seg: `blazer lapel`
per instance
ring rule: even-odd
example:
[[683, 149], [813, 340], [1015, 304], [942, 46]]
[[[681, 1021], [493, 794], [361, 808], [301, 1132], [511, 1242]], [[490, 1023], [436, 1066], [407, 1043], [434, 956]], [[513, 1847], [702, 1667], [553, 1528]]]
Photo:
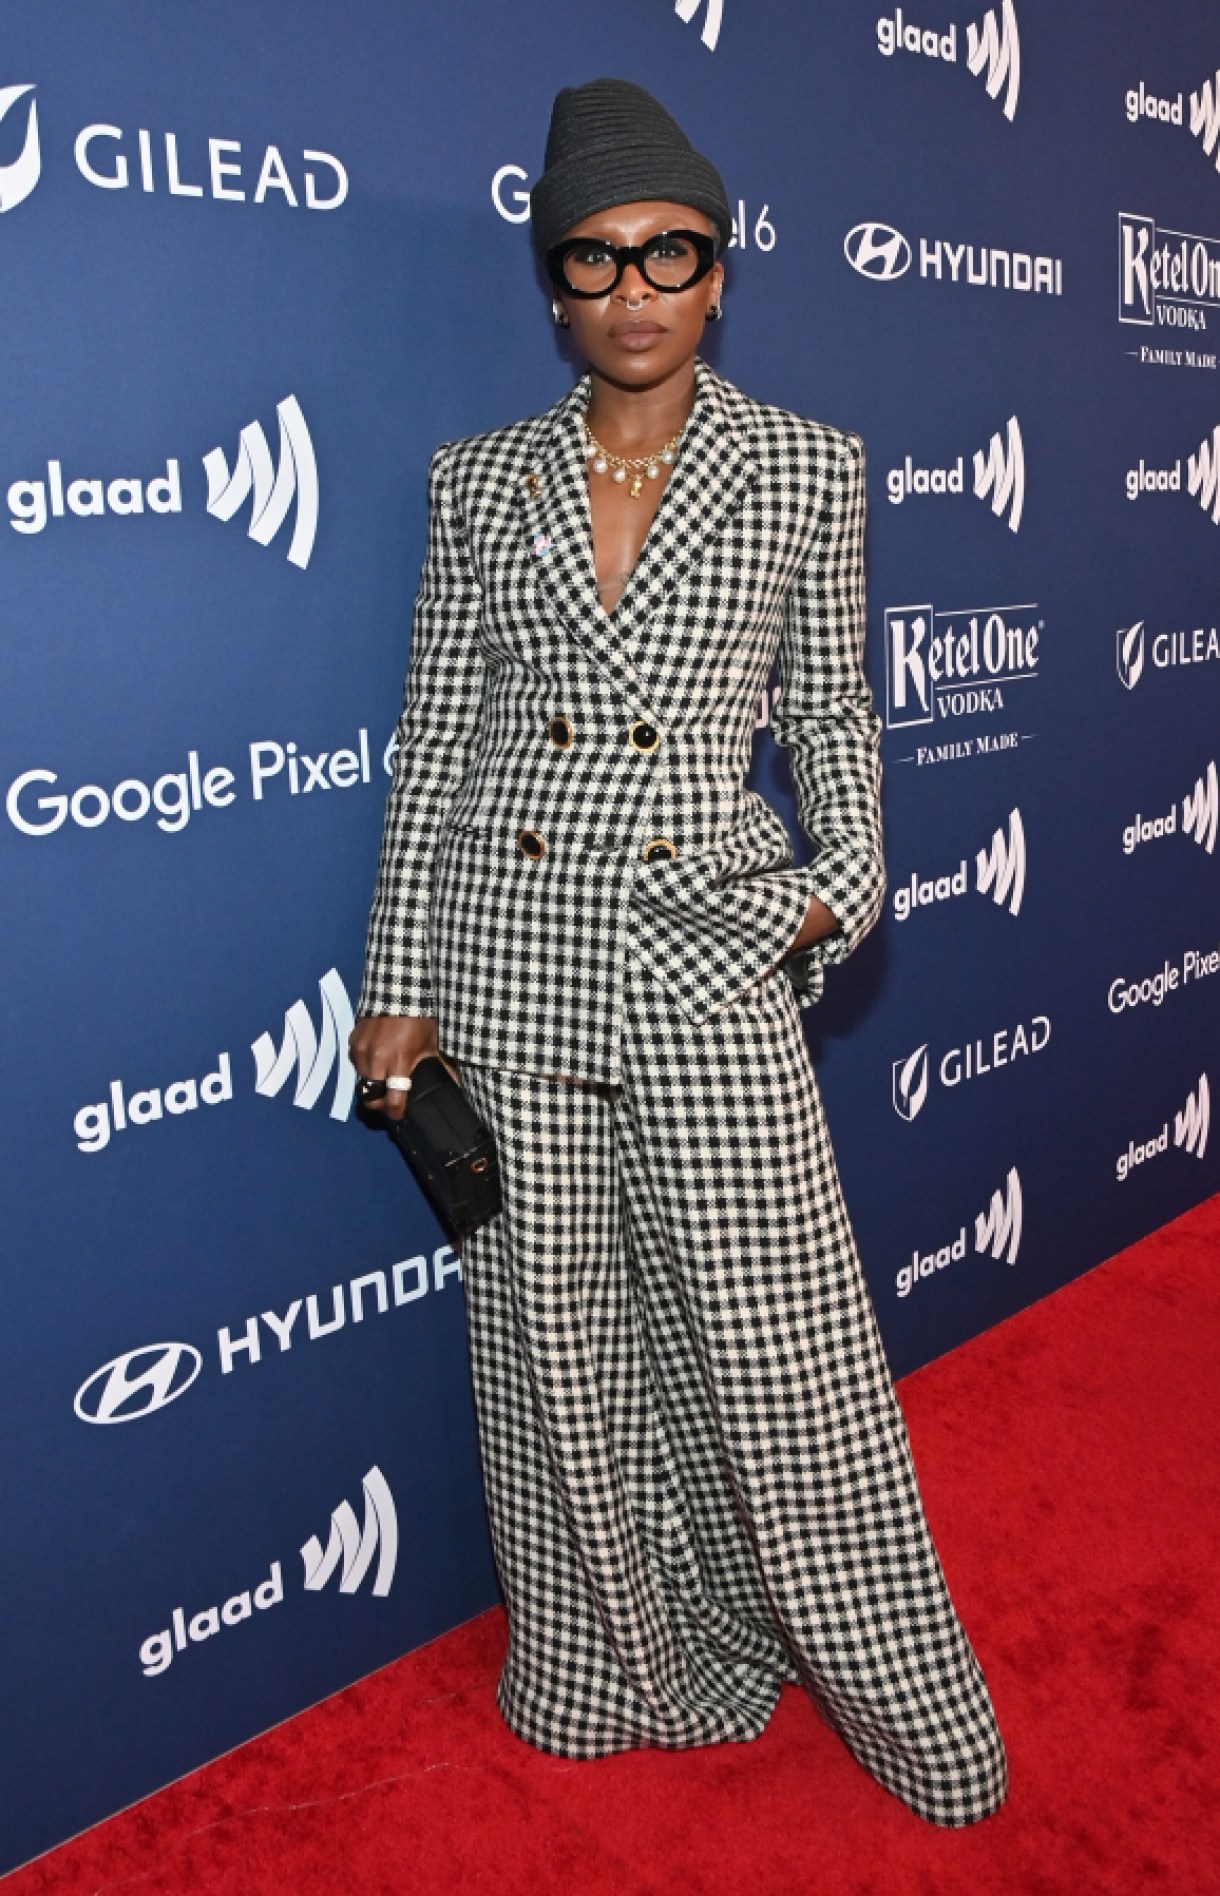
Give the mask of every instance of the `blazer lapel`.
[[637, 564], [619, 600], [612, 623], [618, 638], [629, 648], [646, 649], [650, 625], [708, 543], [738, 506], [760, 471], [750, 452], [749, 437], [738, 428], [726, 385], [701, 359], [696, 358], [696, 399], [680, 445], [678, 457]]
[[531, 458], [519, 480], [520, 513], [529, 554], [558, 614], [637, 710], [650, 714], [631, 655], [646, 648], [649, 623], [759, 473], [740, 432], [720, 378], [697, 357], [695, 399], [675, 464], [640, 556], [612, 617], [602, 609], [596, 586], [583, 421], [592, 388], [587, 373], [561, 401], [539, 418]]
[[588, 494], [588, 477], [584, 444], [583, 419], [591, 390], [587, 373], [560, 402], [539, 419], [532, 454], [519, 482], [520, 508], [528, 554], [558, 616], [566, 623], [593, 660], [640, 713], [649, 714], [635, 669], [622, 649], [619, 630], [602, 609], [597, 589]]

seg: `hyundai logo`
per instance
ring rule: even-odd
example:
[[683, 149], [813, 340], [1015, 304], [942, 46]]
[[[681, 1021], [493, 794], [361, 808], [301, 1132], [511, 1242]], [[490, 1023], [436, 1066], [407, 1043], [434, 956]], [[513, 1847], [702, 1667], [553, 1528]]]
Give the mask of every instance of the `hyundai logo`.
[[909, 269], [912, 259], [910, 244], [898, 230], [884, 223], [868, 222], [857, 225], [848, 233], [844, 242], [844, 253], [851, 266], [860, 274], [874, 280], [889, 281], [901, 276]]
[[135, 1349], [115, 1358], [94, 1372], [79, 1388], [74, 1399], [74, 1411], [82, 1421], [100, 1424], [119, 1423], [147, 1415], [175, 1400], [191, 1386], [202, 1368], [202, 1357], [196, 1349], [186, 1343], [168, 1342]]

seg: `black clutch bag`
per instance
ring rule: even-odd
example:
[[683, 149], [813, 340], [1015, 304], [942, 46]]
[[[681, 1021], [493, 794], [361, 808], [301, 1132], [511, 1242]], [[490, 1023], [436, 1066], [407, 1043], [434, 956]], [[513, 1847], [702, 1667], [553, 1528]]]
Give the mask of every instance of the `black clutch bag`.
[[[502, 1206], [497, 1156], [493, 1136], [474, 1111], [467, 1096], [440, 1059], [427, 1056], [414, 1066], [406, 1110], [401, 1120], [389, 1123], [389, 1133], [450, 1230], [464, 1237], [495, 1218]], [[384, 1093], [384, 1083], [365, 1083], [363, 1098], [377, 1097], [376, 1086]]]

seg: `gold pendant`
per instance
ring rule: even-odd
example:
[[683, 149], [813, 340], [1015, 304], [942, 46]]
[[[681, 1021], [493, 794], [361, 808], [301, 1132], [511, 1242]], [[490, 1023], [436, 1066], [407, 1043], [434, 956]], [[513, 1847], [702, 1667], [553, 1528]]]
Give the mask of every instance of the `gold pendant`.
[[641, 476], [637, 473], [632, 480], [629, 492], [631, 498], [639, 498], [643, 490], [643, 481]]

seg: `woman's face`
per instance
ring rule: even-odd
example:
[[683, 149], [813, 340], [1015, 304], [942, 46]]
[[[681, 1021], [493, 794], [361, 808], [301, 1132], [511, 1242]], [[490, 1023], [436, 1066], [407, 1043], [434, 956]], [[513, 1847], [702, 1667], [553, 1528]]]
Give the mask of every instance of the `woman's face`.
[[[719, 300], [724, 272], [718, 261], [706, 276], [684, 291], [669, 292], [655, 289], [631, 263], [614, 289], [597, 299], [552, 292], [569, 317], [573, 339], [593, 369], [622, 386], [643, 387], [659, 383], [691, 360], [697, 351], [709, 308]], [[620, 205], [591, 215], [573, 226], [566, 237], [597, 237], [616, 245], [637, 245], [666, 230], [685, 229], [715, 235], [713, 221], [691, 207], [667, 201], [651, 200]]]

